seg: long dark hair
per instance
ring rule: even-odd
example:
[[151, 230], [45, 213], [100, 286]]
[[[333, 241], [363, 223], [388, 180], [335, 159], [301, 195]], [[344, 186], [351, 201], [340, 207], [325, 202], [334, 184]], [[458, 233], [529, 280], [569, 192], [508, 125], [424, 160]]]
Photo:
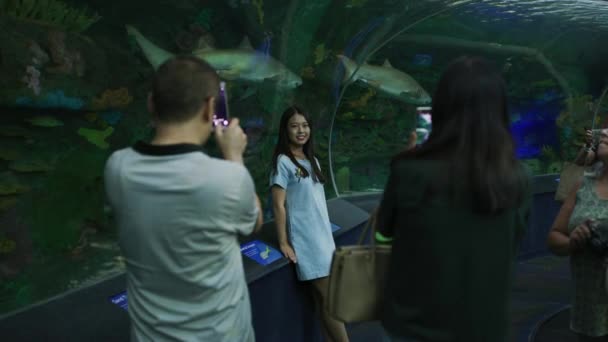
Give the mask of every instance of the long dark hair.
[[433, 127], [428, 139], [425, 143], [413, 150], [402, 152], [394, 158], [393, 162], [404, 159], [436, 159], [449, 161], [451, 171], [447, 172], [452, 190], [457, 186], [471, 194], [474, 208], [478, 212], [484, 214], [496, 214], [520, 204], [523, 199], [527, 178], [516, 158], [514, 144], [509, 128], [509, 118], [505, 82], [492, 65], [482, 58], [465, 56], [454, 61], [442, 75], [433, 98], [432, 109]]
[[310, 176], [308, 171], [297, 160], [291, 151], [288, 130], [288, 125], [290, 118], [297, 114], [304, 116], [309, 126], [310, 130], [309, 138], [303, 147], [303, 151], [312, 166], [314, 181], [323, 183], [325, 182], [325, 178], [316, 162], [315, 158], [313, 134], [313, 125], [309, 115], [296, 106], [289, 106], [283, 113], [280, 120], [279, 135], [278, 140], [273, 154], [272, 163], [274, 175], [276, 174], [279, 155], [285, 155], [298, 167], [301, 173], [304, 178]]

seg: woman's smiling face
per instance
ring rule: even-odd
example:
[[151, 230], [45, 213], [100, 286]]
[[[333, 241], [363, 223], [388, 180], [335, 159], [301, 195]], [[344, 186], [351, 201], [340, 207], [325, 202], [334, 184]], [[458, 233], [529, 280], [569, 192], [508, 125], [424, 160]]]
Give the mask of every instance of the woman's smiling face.
[[299, 114], [294, 114], [289, 120], [287, 125], [288, 133], [289, 140], [292, 145], [296, 147], [302, 147], [308, 142], [310, 135], [310, 128], [308, 123], [303, 115]]

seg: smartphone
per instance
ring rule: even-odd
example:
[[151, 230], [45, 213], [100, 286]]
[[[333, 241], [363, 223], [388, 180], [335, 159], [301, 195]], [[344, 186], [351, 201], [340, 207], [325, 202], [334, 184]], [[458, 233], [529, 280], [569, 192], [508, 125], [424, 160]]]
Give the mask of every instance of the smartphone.
[[226, 127], [229, 123], [229, 118], [228, 99], [226, 89], [226, 84], [223, 80], [220, 83], [220, 89], [218, 97], [215, 102], [215, 106], [213, 118], [213, 127], [220, 125]]
[[416, 118], [416, 124], [417, 144], [421, 144], [425, 142], [428, 138], [430, 134], [432, 126], [432, 122], [431, 107], [417, 107], [416, 110], [417, 113]]
[[[585, 132], [585, 136], [584, 138], [586, 143], [590, 143], [591, 145], [588, 150], [589, 151], [595, 151], [599, 143], [601, 135], [602, 129], [589, 129], [588, 127], [584, 127]], [[591, 130], [591, 141], [588, 141], [587, 132]]]

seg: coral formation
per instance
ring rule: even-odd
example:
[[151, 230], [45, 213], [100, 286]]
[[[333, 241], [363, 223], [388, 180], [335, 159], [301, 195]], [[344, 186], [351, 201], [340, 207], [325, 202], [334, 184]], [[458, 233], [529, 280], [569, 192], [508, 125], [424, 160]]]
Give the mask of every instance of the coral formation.
[[113, 90], [109, 89], [103, 92], [100, 97], [96, 97], [92, 100], [91, 107], [94, 110], [106, 109], [111, 108], [117, 108], [126, 106], [131, 103], [133, 99], [129, 92], [127, 88], [124, 87]]
[[61, 31], [51, 30], [48, 34], [48, 48], [51, 56], [34, 40], [27, 41], [27, 47], [32, 59], [25, 69], [25, 74], [21, 80], [26, 84], [27, 88], [31, 89], [36, 96], [40, 95], [41, 91], [41, 69], [51, 61], [52, 65], [46, 66], [45, 70], [51, 73], [74, 75], [81, 78], [85, 72], [85, 62], [79, 51], [67, 49], [65, 41], [65, 33]]
[[78, 129], [77, 133], [91, 143], [102, 149], [107, 149], [110, 145], [104, 140], [108, 137], [114, 132], [114, 128], [110, 126], [103, 131], [85, 128]]
[[66, 3], [58, 0], [0, 0], [0, 11], [18, 19], [35, 21], [56, 26], [69, 31], [81, 32], [87, 29], [101, 18], [97, 13], [89, 14], [87, 9], [82, 9], [69, 7]]
[[352, 108], [359, 108], [367, 106], [369, 100], [373, 98], [376, 94], [374, 90], [370, 88], [368, 91], [359, 98], [355, 100], [351, 100], [347, 102], [351, 109]]
[[122, 118], [122, 113], [118, 111], [109, 110], [101, 113], [91, 112], [85, 114], [85, 120], [95, 124], [99, 127], [103, 129], [107, 128], [108, 126], [112, 126], [118, 124]]
[[28, 42], [28, 50], [31, 52], [32, 56], [32, 64], [37, 67], [40, 67], [44, 65], [50, 61], [50, 57], [49, 56], [40, 46], [37, 42], [32, 40]]
[[63, 126], [64, 124], [63, 122], [59, 120], [52, 116], [44, 115], [40, 116], [37, 116], [30, 118], [26, 120], [30, 125], [40, 127], [48, 127], [46, 128]]
[[16, 100], [16, 104], [20, 106], [26, 107], [45, 108], [64, 108], [73, 110], [77, 110], [81, 109], [84, 105], [84, 101], [78, 98], [66, 96], [62, 90], [57, 90], [55, 91], [46, 93], [44, 97], [40, 99], [36, 100], [28, 97], [18, 97]]
[[115, 125], [119, 123], [122, 117], [122, 113], [117, 111], [107, 111], [105, 112], [104, 112], [99, 115], [101, 120], [106, 124], [109, 125]]
[[50, 61], [50, 59], [47, 53], [42, 49], [38, 43], [32, 40], [27, 43], [28, 49], [32, 56], [31, 60], [31, 64], [27, 65], [25, 70], [25, 74], [22, 79], [26, 86], [32, 90], [37, 97], [41, 91], [40, 77], [41, 75], [40, 68]]
[[308, 66], [303, 68], [302, 68], [300, 72], [300, 76], [305, 79], [313, 79], [316, 77], [315, 70], [312, 66]]
[[27, 88], [31, 88], [34, 93], [37, 97], [41, 92], [40, 81], [40, 72], [35, 65], [28, 65], [25, 70], [25, 74], [21, 80], [26, 84]]
[[85, 62], [79, 51], [73, 50], [68, 50], [65, 43], [65, 32], [52, 30], [48, 34], [48, 40], [49, 48], [54, 66], [48, 67], [46, 70], [53, 73], [60, 73], [69, 75], [73, 74], [79, 77], [83, 77], [85, 70]]
[[183, 30], [178, 33], [175, 39], [175, 43], [180, 50], [186, 52], [191, 52], [200, 49], [208, 47], [213, 47], [215, 43], [214, 37], [211, 34], [204, 26], [199, 23], [191, 23], [186, 30]]
[[324, 42], [320, 44], [319, 45], [318, 44], [313, 53], [314, 59], [314, 64], [317, 65], [324, 61], [330, 52], [326, 50]]
[[530, 171], [534, 174], [541, 174], [542, 172], [541, 160], [534, 158], [531, 159], [525, 159], [521, 161], [530, 169]]

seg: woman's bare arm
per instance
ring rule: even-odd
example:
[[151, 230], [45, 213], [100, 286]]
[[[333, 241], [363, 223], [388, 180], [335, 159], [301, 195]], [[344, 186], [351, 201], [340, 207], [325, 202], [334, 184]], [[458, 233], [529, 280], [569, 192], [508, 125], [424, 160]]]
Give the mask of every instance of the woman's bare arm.
[[561, 208], [553, 223], [551, 230], [548, 235], [547, 244], [550, 251], [555, 254], [561, 256], [566, 256], [570, 255], [570, 239], [568, 229], [568, 224], [576, 203], [576, 194], [580, 186], [580, 181], [571, 191], [563, 203]]
[[274, 220], [277, 229], [277, 233], [280, 250], [281, 250], [285, 257], [296, 263], [297, 261], [295, 253], [288, 240], [286, 222], [287, 221], [285, 205], [286, 195], [286, 190], [276, 185], [271, 188], [273, 203]]

